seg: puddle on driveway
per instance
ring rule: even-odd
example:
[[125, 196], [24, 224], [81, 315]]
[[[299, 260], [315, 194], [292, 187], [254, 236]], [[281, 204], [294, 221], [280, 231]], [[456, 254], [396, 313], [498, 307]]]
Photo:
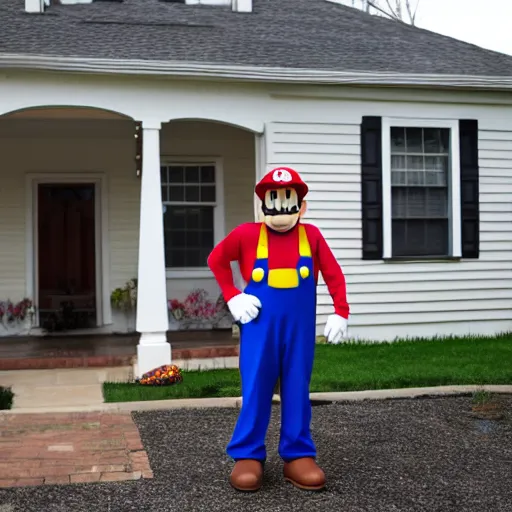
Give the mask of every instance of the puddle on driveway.
[[487, 435], [495, 433], [499, 427], [498, 422], [491, 420], [478, 419], [480, 420], [475, 420], [475, 428], [478, 434]]

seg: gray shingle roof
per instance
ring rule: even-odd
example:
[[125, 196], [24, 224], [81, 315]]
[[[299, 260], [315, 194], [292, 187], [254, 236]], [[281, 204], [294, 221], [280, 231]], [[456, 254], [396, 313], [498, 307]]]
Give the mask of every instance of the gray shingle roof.
[[208, 6], [190, 6], [158, 0], [95, 1], [95, 3], [69, 6], [53, 5], [42, 15], [24, 13], [24, 0], [0, 0], [0, 53], [171, 61], [326, 70], [512, 77], [512, 57], [484, 49], [424, 30], [412, 27], [323, 0], [253, 0], [255, 10], [251, 13], [234, 13], [228, 7]]

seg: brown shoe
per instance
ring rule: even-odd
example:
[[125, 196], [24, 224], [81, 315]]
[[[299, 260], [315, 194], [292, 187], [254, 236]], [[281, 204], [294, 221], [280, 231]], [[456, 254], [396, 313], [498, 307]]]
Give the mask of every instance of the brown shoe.
[[314, 491], [318, 491], [324, 488], [326, 481], [324, 472], [317, 464], [313, 458], [300, 458], [284, 464], [284, 478], [300, 489]]
[[236, 462], [230, 477], [230, 484], [236, 489], [240, 491], [251, 492], [257, 491], [261, 488], [263, 479], [263, 466], [260, 461], [247, 459], [248, 460], [240, 460]]

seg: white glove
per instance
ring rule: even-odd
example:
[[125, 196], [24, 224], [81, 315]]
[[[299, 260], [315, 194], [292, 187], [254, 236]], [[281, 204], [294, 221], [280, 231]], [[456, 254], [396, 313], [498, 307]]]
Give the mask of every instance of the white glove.
[[329, 343], [337, 344], [341, 342], [341, 340], [347, 336], [348, 326], [348, 320], [336, 314], [329, 316], [327, 320], [324, 332], [324, 335]]
[[244, 324], [248, 323], [257, 317], [262, 306], [260, 300], [256, 297], [252, 295], [242, 293], [235, 296], [228, 301], [227, 305], [235, 321]]

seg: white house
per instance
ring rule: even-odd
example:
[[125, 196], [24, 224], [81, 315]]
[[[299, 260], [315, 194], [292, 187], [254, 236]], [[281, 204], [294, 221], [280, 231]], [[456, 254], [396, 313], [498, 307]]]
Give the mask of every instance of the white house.
[[[498, 333], [512, 329], [512, 58], [322, 0], [219, 0], [199, 1], [130, 0], [111, 2], [76, 0], [3, 0], [0, 6], [0, 301], [29, 298], [36, 304], [36, 321], [72, 295], [77, 309], [101, 332], [121, 330], [110, 303], [111, 291], [134, 277], [139, 278], [136, 329], [140, 334], [139, 371], [170, 360], [168, 299], [182, 299], [193, 288], [204, 288], [215, 299], [219, 291], [205, 263], [212, 246], [239, 223], [254, 220], [256, 208], [253, 191], [256, 180], [275, 165], [296, 167], [310, 186], [307, 220], [320, 227], [346, 273], [351, 311], [351, 335], [383, 341], [399, 337]], [[324, 285], [320, 284], [318, 307], [319, 332], [332, 306]]]

